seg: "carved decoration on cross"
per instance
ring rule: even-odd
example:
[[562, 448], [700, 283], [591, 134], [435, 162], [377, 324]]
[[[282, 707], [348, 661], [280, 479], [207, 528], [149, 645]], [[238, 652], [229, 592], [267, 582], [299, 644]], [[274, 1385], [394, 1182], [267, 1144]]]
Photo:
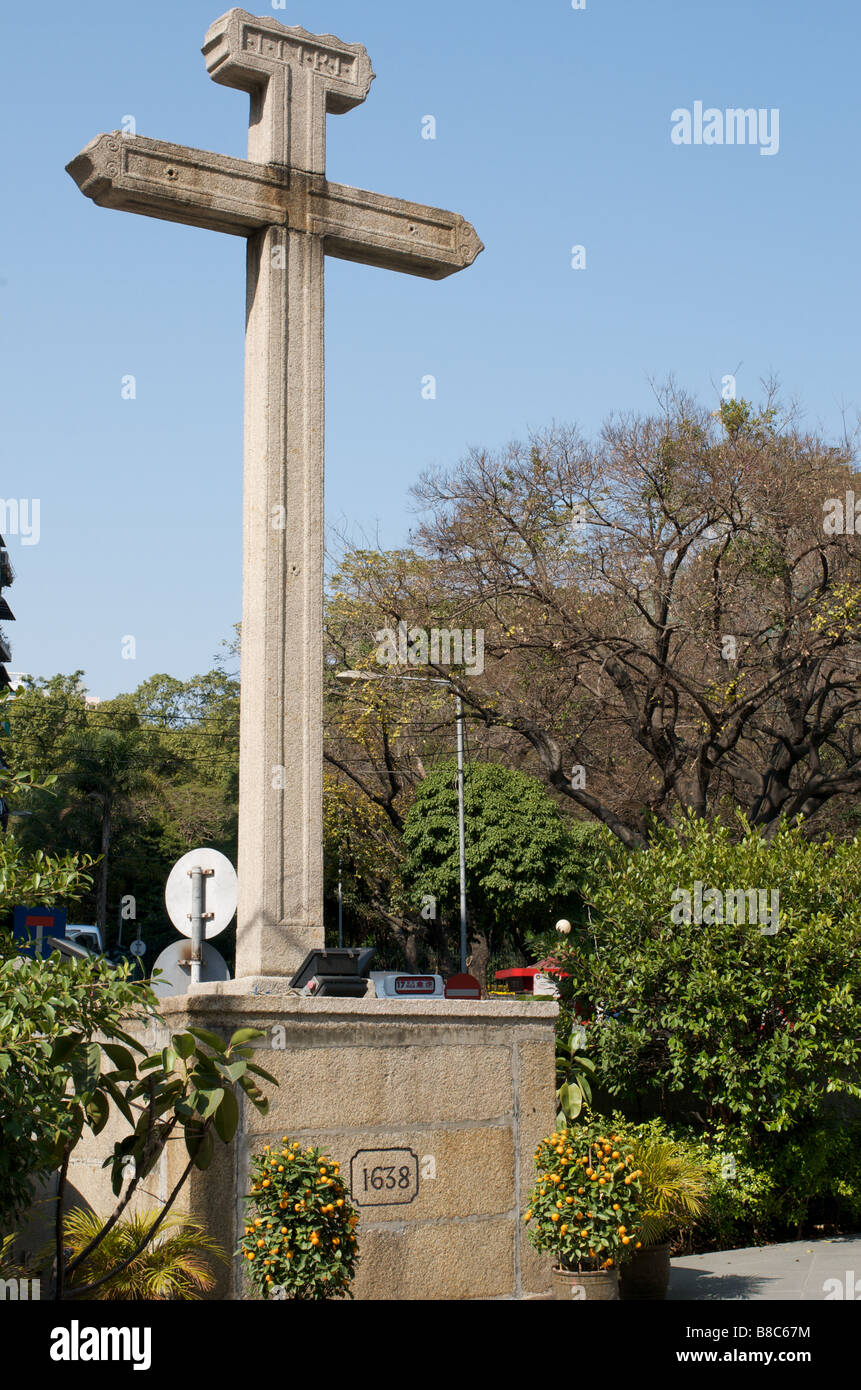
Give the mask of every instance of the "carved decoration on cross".
[[250, 94], [249, 157], [243, 160], [119, 132], [97, 136], [66, 168], [83, 193], [99, 205], [247, 238], [246, 338], [237, 975], [244, 978], [291, 975], [309, 950], [323, 946], [322, 786], [324, 371], [323, 267], [325, 254], [438, 280], [471, 265], [483, 247], [470, 223], [457, 214], [328, 182], [325, 173], [326, 116], [349, 111], [366, 99], [374, 76], [365, 47], [232, 9], [211, 26], [202, 49], [212, 79]]

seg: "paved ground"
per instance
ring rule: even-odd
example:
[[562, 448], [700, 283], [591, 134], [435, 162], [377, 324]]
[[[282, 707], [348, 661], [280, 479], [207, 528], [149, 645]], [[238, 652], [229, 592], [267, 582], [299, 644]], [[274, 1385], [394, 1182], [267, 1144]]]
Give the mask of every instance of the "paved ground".
[[[828, 1298], [861, 1300], [861, 1235], [734, 1250], [674, 1259], [667, 1300], [766, 1300], [823, 1301]], [[838, 1281], [839, 1289], [826, 1283], [828, 1279]]]

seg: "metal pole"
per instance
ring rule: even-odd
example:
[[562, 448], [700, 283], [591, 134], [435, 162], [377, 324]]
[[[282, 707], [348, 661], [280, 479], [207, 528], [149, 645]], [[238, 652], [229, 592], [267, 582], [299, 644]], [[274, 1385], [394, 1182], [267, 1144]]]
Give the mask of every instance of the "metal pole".
[[200, 983], [201, 970], [203, 935], [203, 916], [204, 906], [203, 871], [198, 865], [189, 870], [192, 881], [192, 901], [191, 922], [192, 926], [191, 943], [191, 983]]
[[457, 768], [459, 856], [460, 894], [460, 941], [461, 973], [466, 973], [467, 949], [467, 909], [466, 886], [465, 835], [463, 710], [461, 696], [456, 693], [457, 731]]
[[338, 873], [338, 944], [339, 948], [343, 947], [343, 907], [342, 884], [342, 864], [340, 851], [339, 850]]

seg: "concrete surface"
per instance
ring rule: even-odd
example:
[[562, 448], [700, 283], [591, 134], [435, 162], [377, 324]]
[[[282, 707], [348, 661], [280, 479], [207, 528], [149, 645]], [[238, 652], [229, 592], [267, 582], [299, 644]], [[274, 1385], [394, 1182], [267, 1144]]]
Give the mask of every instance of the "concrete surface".
[[857, 1235], [733, 1250], [673, 1259], [667, 1300], [772, 1301], [812, 1301], [861, 1300], [861, 1235]]

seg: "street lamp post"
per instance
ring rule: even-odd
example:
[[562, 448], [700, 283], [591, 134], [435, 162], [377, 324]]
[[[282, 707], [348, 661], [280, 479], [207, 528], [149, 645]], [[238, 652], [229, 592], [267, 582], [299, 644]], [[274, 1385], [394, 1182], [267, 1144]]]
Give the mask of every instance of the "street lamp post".
[[449, 679], [441, 677], [413, 676], [346, 670], [334, 673], [338, 679], [358, 681], [396, 680], [444, 685], [455, 694], [457, 731], [457, 780], [458, 814], [459, 877], [460, 891], [460, 973], [466, 973], [467, 950], [467, 907], [466, 884], [465, 835], [463, 706], [461, 697]]

